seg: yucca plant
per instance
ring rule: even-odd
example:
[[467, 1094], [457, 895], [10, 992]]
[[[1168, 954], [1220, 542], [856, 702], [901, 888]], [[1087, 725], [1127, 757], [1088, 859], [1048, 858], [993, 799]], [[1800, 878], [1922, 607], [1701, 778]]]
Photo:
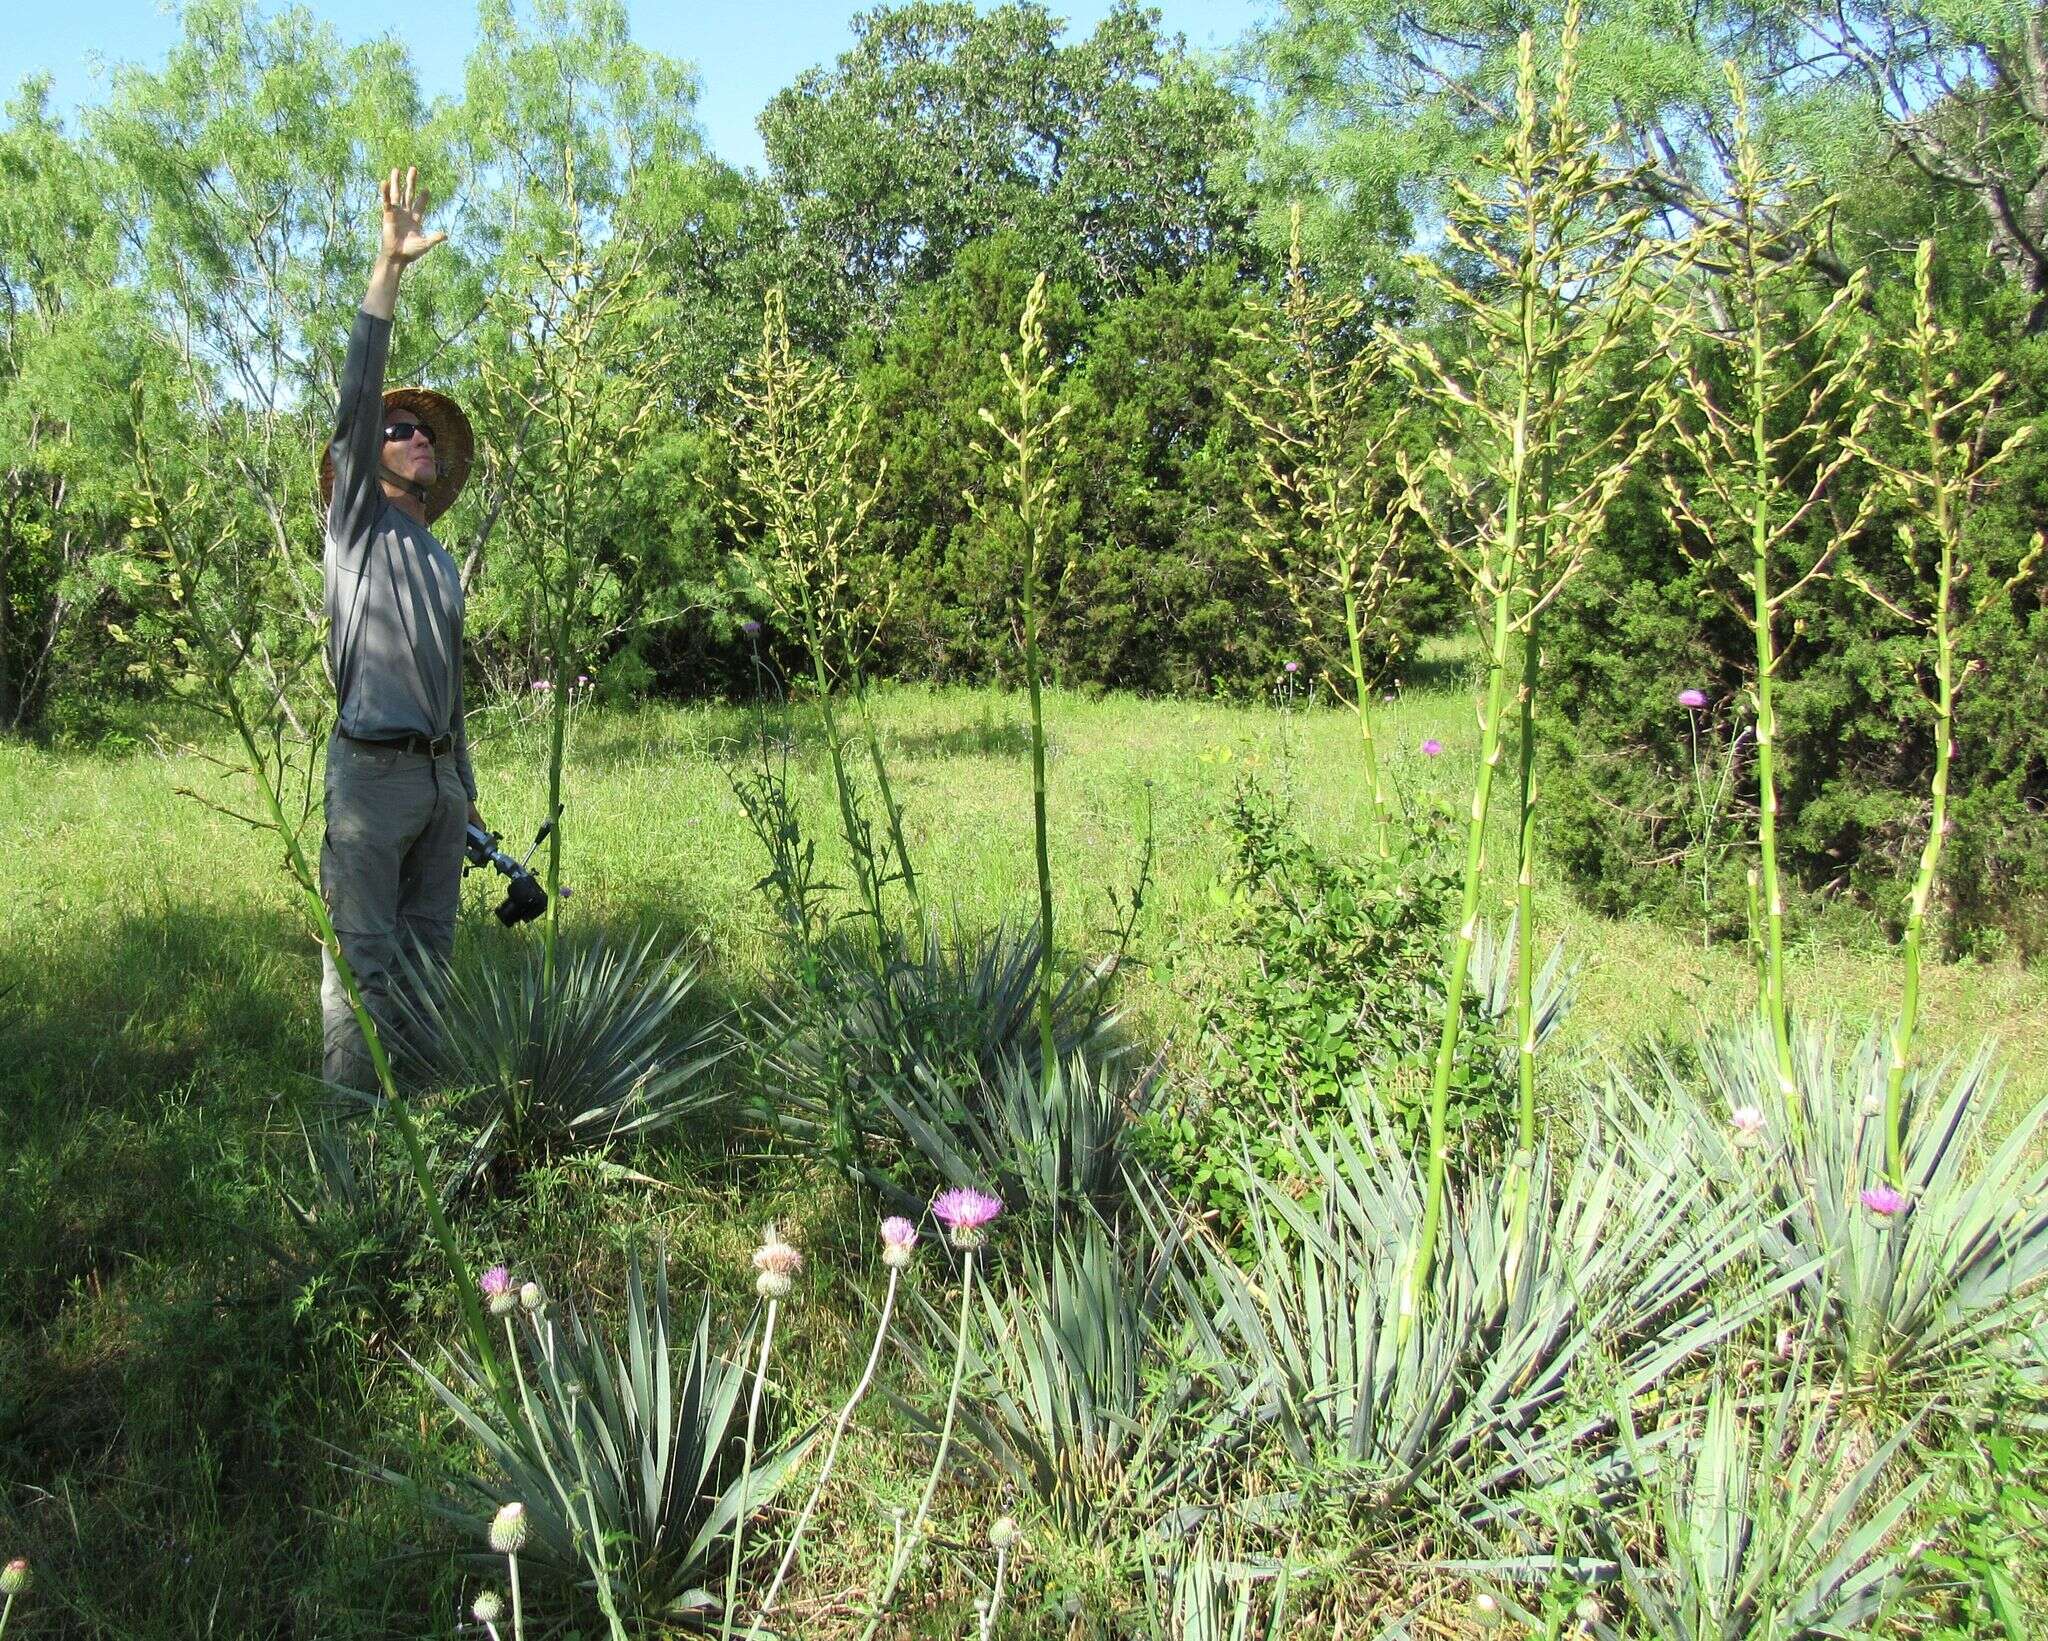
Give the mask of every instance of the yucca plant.
[[1485, 191], [1454, 182], [1445, 222], [1446, 241], [1487, 274], [1486, 284], [1471, 289], [1447, 264], [1416, 258], [1417, 274], [1470, 331], [1469, 357], [1446, 363], [1423, 341], [1382, 328], [1394, 365], [1439, 419], [1439, 447], [1408, 495], [1436, 545], [1473, 595], [1485, 659], [1481, 754], [1469, 815], [1462, 900], [1431, 1081], [1431, 1168], [1407, 1309], [1412, 1314], [1427, 1288], [1445, 1198], [1445, 1123], [1455, 1077], [1469, 964], [1478, 926], [1493, 783], [1505, 749], [1511, 660], [1518, 640], [1523, 664], [1515, 703], [1521, 738], [1518, 901], [1518, 1172], [1506, 1185], [1517, 1206], [1517, 1235], [1526, 1224], [1536, 1121], [1533, 1014], [1535, 825], [1534, 732], [1541, 678], [1540, 617], [1587, 561], [1615, 496], [1638, 465], [1655, 430], [1655, 417], [1624, 414], [1604, 434], [1587, 432], [1587, 410], [1608, 393], [1608, 378], [1651, 301], [1646, 271], [1658, 247], [1643, 209], [1629, 207], [1626, 180], [1604, 163], [1603, 142], [1579, 120], [1575, 107], [1580, 5], [1567, 4], [1553, 84], [1540, 88], [1533, 37], [1519, 39], [1515, 123], [1486, 165], [1494, 184]]
[[[778, 286], [764, 297], [761, 345], [736, 370], [727, 385], [731, 412], [714, 424], [730, 455], [737, 491], [719, 496], [749, 581], [801, 638], [808, 654], [857, 895], [878, 943], [892, 940], [883, 897], [890, 880], [902, 883], [915, 921], [922, 921], [916, 873], [867, 696], [866, 665], [897, 591], [858, 550], [884, 476], [880, 462], [868, 460], [870, 414], [857, 389], [829, 363], [802, 353], [791, 341], [785, 295]], [[847, 758], [851, 736], [843, 727], [833, 700], [835, 690], [847, 689], [861, 720], [869, 762], [887, 821], [893, 868], [873, 838]]]
[[[1108, 1543], [1121, 1528], [1181, 1531], [1210, 1466], [1240, 1420], [1212, 1397], [1213, 1386], [1183, 1370], [1177, 1314], [1186, 1285], [1184, 1232], [1163, 1221], [1161, 1234], [1118, 1239], [1105, 1222], [1092, 1216], [1033, 1245], [1029, 1238], [1003, 1279], [982, 1288], [982, 1326], [971, 1338], [961, 1423], [988, 1464], [1073, 1540]], [[929, 1313], [933, 1331], [943, 1330], [943, 1319]]]
[[1686, 1156], [1719, 1198], [1755, 1215], [1757, 1245], [1780, 1272], [1801, 1272], [1792, 1296], [1839, 1357], [1846, 1382], [1857, 1390], [1927, 1390], [1947, 1371], [1969, 1367], [1978, 1348], [2027, 1319], [2048, 1274], [2048, 1165], [2036, 1156], [2036, 1140], [2048, 1118], [2047, 1099], [2006, 1129], [2000, 1111], [2002, 1087], [1987, 1049], [1963, 1063], [1928, 1068], [1907, 1079], [1900, 1098], [1902, 1190], [1891, 1184], [1887, 1134], [1888, 1055], [1874, 1034], [1844, 1053], [1830, 1032], [1796, 1029], [1790, 1039], [1796, 1085], [1812, 1092], [1801, 1119], [1781, 1082], [1776, 1040], [1767, 1025], [1712, 1033], [1698, 1042], [1699, 1072], [1689, 1077], [1662, 1056], [1660, 1086], [1650, 1095], [1617, 1083], [1625, 1134], [1638, 1158]]
[[[1035, 930], [999, 925], [978, 935], [955, 928], [949, 938], [928, 925], [917, 951], [882, 959], [855, 932], [835, 931], [817, 945], [815, 977], [799, 1000], [762, 1009], [769, 1119], [783, 1132], [806, 1143], [826, 1143], [841, 1122], [860, 1126], [852, 1144], [832, 1144], [831, 1152], [909, 1211], [922, 1205], [932, 1172], [945, 1184], [966, 1185], [998, 1180], [1010, 1201], [1041, 1201], [1035, 1180], [1090, 1196], [1114, 1178], [1092, 1162], [1120, 1129], [1117, 1117], [1150, 1094], [1151, 1078], [1105, 1078], [1119, 1047], [1107, 988], [1092, 970], [1072, 970], [1054, 997], [1054, 1050], [1083, 1080], [1053, 1100], [1035, 1093], [1023, 1103], [1022, 1084], [1043, 1085], [1037, 993], [1042, 949]], [[896, 1179], [887, 1164], [907, 1147], [925, 1159], [920, 1177]], [[1049, 1174], [1035, 1164], [1047, 1143], [1068, 1160]]]
[[[1965, 392], [1951, 363], [1958, 350], [1958, 334], [1936, 318], [1933, 285], [1933, 240], [1922, 241], [1916, 256], [1913, 320], [1905, 335], [1890, 342], [1911, 374], [1904, 396], [1878, 388], [1874, 397], [1901, 432], [1910, 454], [1894, 462], [1867, 445], [1860, 453], [1876, 470], [1881, 486], [1910, 514], [1922, 519], [1936, 559], [1925, 608], [1907, 610], [1851, 571], [1849, 579], [1900, 620], [1924, 632], [1934, 677], [1931, 690], [1915, 675], [1931, 709], [1934, 756], [1927, 832], [1910, 897], [1902, 952], [1903, 998], [1893, 1031], [1886, 1091], [1887, 1164], [1893, 1186], [1904, 1190], [1903, 1094], [1918, 1031], [1921, 942], [1949, 825], [1947, 810], [1957, 698], [1975, 668], [1957, 664], [1970, 624], [1995, 600], [2007, 599], [2040, 560], [2044, 539], [2040, 532], [2010, 580], [1968, 603], [1957, 597], [1971, 570], [1963, 555], [1968, 518], [1993, 472], [2034, 434], [2034, 424], [2023, 424], [1990, 448], [1991, 424], [2006, 377], [1997, 371]], [[1912, 525], [1901, 523], [1897, 539], [1908, 571], [1920, 580], [1921, 535]]]
[[[1188, 1553], [1151, 1553], [1144, 1560], [1147, 1632], [1155, 1641], [1264, 1641], [1288, 1634], [1289, 1573], [1286, 1567], [1271, 1568], [1225, 1558], [1205, 1543]], [[1261, 1585], [1271, 1585], [1271, 1594], [1261, 1600]]]
[[1778, 864], [1774, 684], [1789, 642], [1783, 613], [1829, 565], [1840, 543], [1861, 528], [1876, 494], [1867, 489], [1814, 547], [1808, 545], [1817, 511], [1828, 504], [1875, 404], [1865, 394], [1870, 362], [1867, 340], [1852, 336], [1852, 322], [1866, 287], [1861, 272], [1824, 304], [1809, 301], [1810, 260], [1827, 238], [1828, 201], [1811, 204], [1811, 182], [1769, 166], [1753, 134], [1743, 84], [1731, 65], [1727, 71], [1735, 112], [1735, 146], [1723, 223], [1701, 235], [1695, 249], [1713, 285], [1700, 304], [1672, 304], [1661, 327], [1660, 350], [1677, 361], [1678, 396], [1670, 426], [1687, 468], [1663, 473], [1667, 508], [1682, 550], [1713, 574], [1715, 592], [1752, 633], [1764, 1014], [1771, 1025], [1780, 1076], [1797, 1121], [1801, 1112], [1789, 1035], [1790, 1007], [1784, 965], [1785, 896]]
[[691, 1021], [689, 1007], [697, 976], [695, 963], [678, 953], [656, 955], [652, 936], [635, 947], [595, 938], [566, 943], [551, 972], [545, 948], [525, 948], [509, 956], [481, 955], [446, 968], [410, 970], [402, 1058], [410, 1074], [423, 1084], [453, 1090], [475, 1133], [460, 1173], [470, 1183], [495, 1164], [524, 1165], [569, 1148], [599, 1147], [709, 1113], [726, 1100], [727, 1089], [706, 1073], [734, 1047], [724, 1023]]
[[1062, 425], [1073, 405], [1053, 389], [1059, 366], [1051, 355], [1043, 321], [1048, 283], [1043, 272], [1033, 282], [1020, 317], [1018, 352], [1000, 356], [1005, 388], [998, 407], [983, 407], [979, 415], [995, 435], [992, 444], [972, 447], [993, 466], [995, 484], [1005, 501], [992, 507], [983, 495], [970, 491], [966, 499], [979, 520], [1014, 528], [1023, 543], [1024, 561], [1020, 589], [1020, 641], [1031, 719], [1034, 843], [1038, 893], [1037, 930], [1042, 941], [1037, 990], [1041, 1076], [1049, 1085], [1064, 1067], [1056, 1046], [1055, 918], [1049, 851], [1048, 799], [1040, 637], [1047, 589], [1042, 586], [1067, 440]]
[[[623, 1330], [614, 1338], [551, 1301], [504, 1318], [505, 1331], [516, 1338], [516, 1418], [508, 1420], [488, 1397], [474, 1361], [450, 1350], [442, 1375], [414, 1360], [414, 1368], [484, 1456], [486, 1470], [453, 1469], [435, 1480], [428, 1496], [433, 1512], [471, 1536], [507, 1499], [523, 1502], [530, 1535], [520, 1553], [523, 1567], [539, 1574], [538, 1603], [602, 1609], [614, 1638], [702, 1620], [718, 1607], [711, 1580], [740, 1521], [741, 1500], [750, 1514], [766, 1508], [808, 1449], [808, 1434], [761, 1445], [748, 1472], [741, 1469], [739, 1447], [755, 1328], [744, 1329], [724, 1356], [712, 1349], [708, 1306], [680, 1349], [672, 1331], [665, 1261], [656, 1259], [649, 1280], [636, 1256], [629, 1266]], [[381, 1469], [383, 1478], [403, 1485], [409, 1478]]]
[[1207, 1262], [1219, 1299], [1214, 1326], [1246, 1387], [1262, 1378], [1270, 1388], [1269, 1421], [1286, 1460], [1364, 1506], [1367, 1531], [1394, 1534], [1439, 1496], [1458, 1496], [1469, 1523], [1488, 1518], [1505, 1491], [1562, 1475], [1570, 1451], [1600, 1430], [1605, 1418], [1568, 1393], [1576, 1384], [1611, 1385], [1622, 1395], [1641, 1395], [1761, 1313], [1803, 1270], [1731, 1303], [1714, 1293], [1717, 1278], [1745, 1258], [1755, 1225], [1746, 1205], [1719, 1202], [1684, 1157], [1630, 1157], [1612, 1142], [1604, 1112], [1590, 1103], [1580, 1114], [1581, 1144], [1566, 1163], [1544, 1145], [1528, 1165], [1532, 1211], [1522, 1228], [1504, 1175], [1489, 1169], [1455, 1193], [1443, 1250], [1426, 1294], [1411, 1298], [1408, 1283], [1426, 1186], [1403, 1149], [1357, 1101], [1350, 1128], [1302, 1140], [1322, 1195], [1304, 1202], [1277, 1183], [1253, 1176], [1246, 1224], [1259, 1256], [1248, 1272], [1214, 1249]]
[[1228, 399], [1257, 436], [1264, 497], [1245, 494], [1245, 507], [1256, 523], [1246, 540], [1270, 580], [1284, 592], [1306, 639], [1319, 651], [1335, 647], [1322, 629], [1321, 600], [1334, 591], [1344, 610], [1343, 657], [1372, 807], [1375, 843], [1382, 860], [1392, 855], [1393, 806], [1381, 770], [1373, 727], [1372, 696], [1380, 681], [1366, 660], [1368, 644], [1392, 657], [1381, 630], [1380, 613], [1404, 575], [1410, 517], [1405, 486], [1393, 458], [1404, 432], [1400, 411], [1387, 405], [1389, 382], [1384, 342], [1374, 336], [1360, 349], [1347, 338], [1360, 324], [1366, 304], [1354, 295], [1315, 289], [1301, 250], [1302, 211], [1292, 206], [1288, 265], [1280, 301], [1255, 305], [1256, 324], [1237, 333], [1275, 361], [1262, 375], [1239, 370]]
[[[1667, 1413], [1654, 1448], [1638, 1426], [1640, 1412], [1618, 1397], [1614, 1411], [1623, 1447], [1641, 1482], [1640, 1520], [1625, 1510], [1602, 1514], [1595, 1535], [1618, 1569], [1620, 1585], [1644, 1631], [1662, 1641], [1786, 1641], [1863, 1632], [1902, 1590], [1898, 1549], [1887, 1542], [1911, 1511], [1930, 1477], [1903, 1477], [1900, 1452], [1913, 1430], [1907, 1425], [1873, 1449], [1862, 1426], [1842, 1417], [1838, 1402], [1809, 1373], [1794, 1371], [1752, 1404], [1727, 1372], [1716, 1376], [1703, 1401], [1686, 1412], [1674, 1440]], [[1638, 1633], [1604, 1612], [1591, 1631], [1604, 1639]]]

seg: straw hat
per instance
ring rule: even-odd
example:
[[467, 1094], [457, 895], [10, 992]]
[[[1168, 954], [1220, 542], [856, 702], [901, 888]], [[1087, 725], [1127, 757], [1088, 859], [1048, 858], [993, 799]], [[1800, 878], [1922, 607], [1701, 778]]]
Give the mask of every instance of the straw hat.
[[[466, 483], [474, 460], [474, 437], [470, 422], [460, 406], [451, 398], [425, 387], [412, 386], [389, 389], [383, 395], [384, 417], [388, 423], [395, 411], [404, 411], [433, 431], [437, 479], [429, 486], [424, 503], [425, 519], [430, 525], [450, 508]], [[332, 501], [333, 471], [331, 448], [323, 445], [320, 457], [320, 486], [323, 515]]]

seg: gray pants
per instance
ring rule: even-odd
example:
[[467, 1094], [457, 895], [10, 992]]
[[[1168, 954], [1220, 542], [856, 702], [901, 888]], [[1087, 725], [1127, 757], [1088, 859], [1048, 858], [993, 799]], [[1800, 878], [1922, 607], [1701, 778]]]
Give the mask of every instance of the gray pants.
[[[393, 1044], [392, 996], [401, 945], [416, 963], [452, 958], [468, 803], [453, 755], [434, 758], [401, 749], [371, 746], [336, 734], [330, 740], [325, 771], [325, 833], [321, 857], [321, 887], [342, 949], [387, 1049]], [[327, 1081], [366, 1091], [377, 1089], [372, 1061], [331, 955], [323, 952], [323, 1074]]]

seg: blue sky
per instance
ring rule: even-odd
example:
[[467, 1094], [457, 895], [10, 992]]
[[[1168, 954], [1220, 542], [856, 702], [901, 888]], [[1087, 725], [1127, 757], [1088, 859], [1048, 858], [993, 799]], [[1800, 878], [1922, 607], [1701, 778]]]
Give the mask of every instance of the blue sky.
[[[695, 0], [627, 0], [634, 36], [641, 44], [694, 64], [702, 87], [696, 114], [714, 151], [735, 164], [759, 166], [762, 154], [753, 121], [768, 100], [807, 67], [829, 64], [852, 42], [849, 20], [863, 0]], [[20, 0], [0, 38], [0, 84], [7, 94], [30, 72], [54, 76], [56, 106], [68, 111], [105, 98], [112, 64], [159, 65], [179, 32], [175, 5], [169, 0]], [[311, 0], [312, 9], [350, 42], [391, 34], [406, 44], [428, 94], [454, 90], [474, 31], [474, 0]], [[1153, 0], [1169, 30], [1181, 32], [1196, 50], [1224, 50], [1275, 9], [1276, 0]], [[1050, 8], [1084, 33], [1111, 9], [1111, 0], [1054, 0]]]

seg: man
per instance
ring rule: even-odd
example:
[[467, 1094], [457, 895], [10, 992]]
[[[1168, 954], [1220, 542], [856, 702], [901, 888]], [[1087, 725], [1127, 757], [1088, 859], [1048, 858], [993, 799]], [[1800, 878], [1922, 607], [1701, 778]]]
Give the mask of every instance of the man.
[[[462, 681], [463, 594], [457, 564], [428, 528], [451, 505], [467, 478], [474, 447], [468, 420], [452, 399], [422, 388], [382, 388], [401, 273], [446, 238], [421, 226], [429, 202], [412, 169], [382, 181], [381, 249], [349, 341], [335, 431], [321, 462], [326, 516], [324, 563], [329, 660], [339, 704], [325, 770], [326, 830], [321, 859], [321, 885], [342, 950], [382, 1036], [389, 1040], [391, 990], [401, 945], [416, 962], [451, 958], [466, 826], [481, 823], [464, 724]], [[323, 958], [324, 1077], [333, 1083], [374, 1091], [375, 1071], [330, 953]]]

